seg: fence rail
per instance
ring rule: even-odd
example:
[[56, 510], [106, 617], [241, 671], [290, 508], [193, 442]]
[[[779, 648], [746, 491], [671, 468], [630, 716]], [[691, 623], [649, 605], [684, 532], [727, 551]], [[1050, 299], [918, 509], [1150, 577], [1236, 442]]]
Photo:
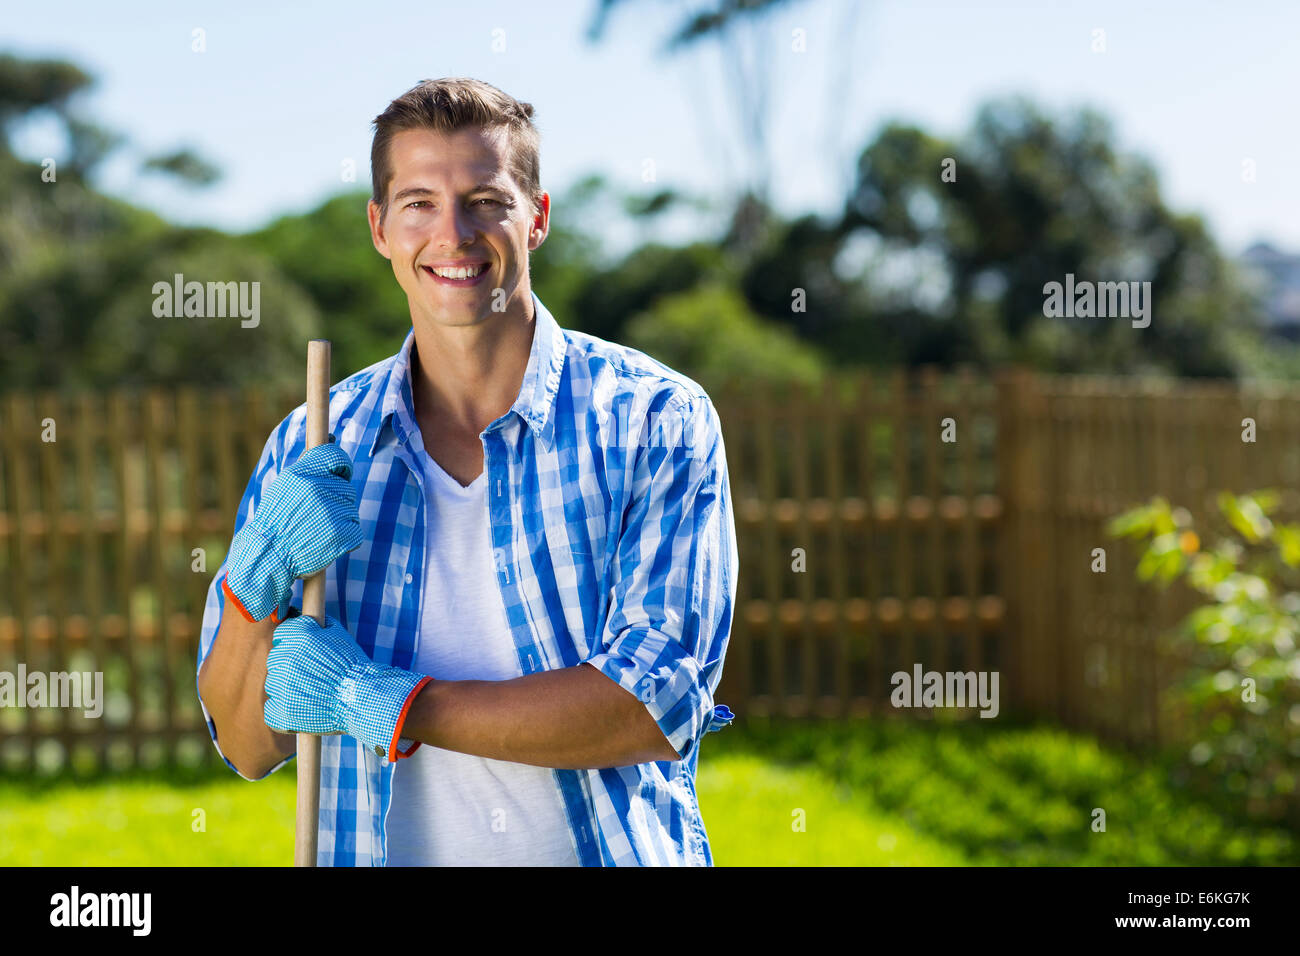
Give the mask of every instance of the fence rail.
[[[1167, 739], [1172, 731], [1157, 694], [1177, 672], [1178, 661], [1159, 649], [1155, 636], [1193, 606], [1186, 591], [1158, 592], [1134, 580], [1135, 548], [1104, 536], [1106, 519], [1158, 492], [1204, 519], [1218, 490], [1288, 489], [1283, 509], [1294, 514], [1300, 470], [1300, 390], [1244, 389], [1227, 383], [1155, 385], [1116, 379], [1040, 376], [1012, 368], [990, 378], [925, 370], [833, 381], [820, 390], [756, 390], [715, 394], [726, 441], [741, 567], [732, 638], [718, 698], [744, 715], [844, 715], [890, 711], [890, 675], [918, 663], [926, 670], [998, 670], [1002, 708], [1046, 716], [1136, 745]], [[191, 389], [80, 395], [0, 394], [0, 671], [103, 671], [108, 701], [100, 720], [69, 709], [0, 708], [0, 766], [22, 769], [69, 760], [80, 766], [129, 766], [213, 758], [194, 690], [194, 662], [206, 588], [227, 547], [240, 494], [270, 430], [299, 397]], [[1092, 548], [1106, 548], [1108, 573], [1091, 573]], [[1242, 419], [1255, 418], [1259, 441], [1241, 441]]]

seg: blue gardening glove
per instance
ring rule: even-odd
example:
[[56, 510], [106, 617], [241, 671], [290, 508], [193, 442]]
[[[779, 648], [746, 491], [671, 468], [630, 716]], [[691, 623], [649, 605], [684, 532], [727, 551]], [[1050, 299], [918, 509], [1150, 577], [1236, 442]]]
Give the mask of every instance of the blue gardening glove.
[[355, 488], [352, 484], [353, 461], [331, 440], [306, 452], [297, 462], [280, 473], [266, 491], [252, 517], [233, 539], [223, 588], [247, 621], [261, 621], [273, 613], [276, 624], [286, 619], [293, 581], [324, 569], [337, 558], [363, 544]]
[[325, 735], [339, 733], [350, 735], [380, 756], [395, 760], [414, 752], [415, 746], [402, 753], [396, 748], [410, 700], [432, 678], [396, 667], [374, 664], [340, 622], [329, 616], [323, 628], [311, 617], [302, 614], [276, 626], [267, 662], [265, 725], [276, 731]]

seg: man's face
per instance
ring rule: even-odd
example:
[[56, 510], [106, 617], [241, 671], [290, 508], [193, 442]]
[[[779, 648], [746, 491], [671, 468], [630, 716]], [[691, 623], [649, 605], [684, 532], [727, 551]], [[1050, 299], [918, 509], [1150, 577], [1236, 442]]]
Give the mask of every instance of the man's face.
[[376, 250], [390, 260], [395, 276], [408, 297], [413, 321], [425, 320], [441, 326], [475, 325], [505, 311], [526, 313], [530, 288], [527, 256], [543, 242], [548, 229], [549, 195], [543, 194], [538, 214], [507, 169], [507, 130], [500, 128], [489, 131], [468, 128], [448, 135], [424, 129], [398, 132], [388, 144], [392, 175], [388, 188], [388, 210], [382, 222], [373, 199], [367, 209]]

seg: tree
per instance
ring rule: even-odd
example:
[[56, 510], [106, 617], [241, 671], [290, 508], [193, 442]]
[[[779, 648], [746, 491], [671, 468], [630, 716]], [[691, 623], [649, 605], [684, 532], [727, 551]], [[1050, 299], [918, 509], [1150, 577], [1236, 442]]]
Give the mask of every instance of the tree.
[[219, 181], [220, 171], [191, 149], [181, 149], [148, 158], [142, 165], [142, 170], [146, 172], [159, 172], [171, 175], [192, 186], [207, 186]]
[[[1156, 173], [1145, 159], [1118, 152], [1109, 120], [1088, 109], [1054, 122], [1024, 97], [990, 102], [980, 109], [971, 133], [959, 142], [948, 142], [907, 124], [889, 124], [863, 152], [839, 229], [843, 236], [875, 239], [882, 253], [864, 279], [879, 278], [886, 267], [929, 260], [939, 265], [929, 283], [939, 293], [929, 307], [918, 300], [883, 302], [886, 321], [911, 314], [944, 321], [950, 332], [934, 342], [934, 357], [947, 362], [974, 351], [983, 360], [1017, 359], [1059, 371], [1140, 371], [1156, 369], [1193, 376], [1232, 376], [1236, 371], [1227, 333], [1250, 324], [1250, 302], [1199, 217], [1174, 213], [1161, 200]], [[1151, 326], [1140, 330], [1117, 318], [1051, 319], [1044, 316], [1044, 284], [1064, 281], [1068, 274], [1091, 281], [1149, 281], [1153, 300]], [[963, 324], [981, 333], [975, 343], [960, 330]]]
[[[736, 120], [741, 147], [738, 154], [749, 167], [739, 173], [731, 171], [737, 164], [725, 136], [719, 136], [710, 151], [723, 156], [728, 168], [728, 179], [742, 183], [737, 196], [737, 213], [733, 220], [734, 242], [745, 249], [762, 241], [768, 221], [755, 213], [770, 209], [772, 164], [769, 132], [773, 110], [774, 65], [780, 42], [769, 26], [771, 13], [794, 5], [795, 0], [712, 0], [702, 8], [687, 13], [659, 48], [662, 56], [671, 57], [713, 43], [721, 58], [721, 77], [729, 107], [722, 113]], [[859, 0], [847, 0], [841, 25], [831, 36], [822, 38], [825, 59], [831, 64], [824, 103], [842, 101], [844, 91], [850, 89], [854, 59], [852, 45], [856, 32], [856, 20], [862, 6]], [[586, 34], [589, 42], [597, 42], [605, 36], [615, 9], [634, 5], [628, 0], [600, 0]], [[840, 136], [844, 123], [836, 110], [827, 110], [823, 152], [834, 164], [840, 157]], [[720, 125], [705, 112], [709, 105], [703, 95], [691, 99], [692, 106], [700, 112], [700, 128], [713, 131]], [[693, 85], [703, 88], [710, 86], [698, 77]]]
[[63, 116], [69, 100], [77, 94], [87, 90], [93, 85], [92, 77], [73, 64], [62, 60], [44, 59], [31, 60], [19, 58], [9, 54], [0, 54], [0, 144], [7, 152], [12, 123], [45, 108]]

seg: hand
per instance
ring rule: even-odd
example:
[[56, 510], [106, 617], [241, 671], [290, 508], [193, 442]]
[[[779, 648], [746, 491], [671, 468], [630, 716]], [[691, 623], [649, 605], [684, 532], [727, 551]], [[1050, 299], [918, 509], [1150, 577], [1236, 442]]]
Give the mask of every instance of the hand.
[[265, 722], [270, 729], [285, 733], [348, 734], [379, 755], [397, 759], [396, 747], [409, 702], [430, 678], [404, 669], [374, 664], [340, 622], [328, 616], [324, 627], [306, 615], [289, 619], [275, 628], [267, 663]]
[[273, 611], [276, 624], [286, 620], [293, 579], [312, 575], [363, 543], [355, 489], [350, 480], [354, 469], [350, 457], [332, 441], [311, 449], [294, 464], [280, 473], [264, 494], [253, 516], [233, 539], [223, 588], [249, 622], [263, 621]]

